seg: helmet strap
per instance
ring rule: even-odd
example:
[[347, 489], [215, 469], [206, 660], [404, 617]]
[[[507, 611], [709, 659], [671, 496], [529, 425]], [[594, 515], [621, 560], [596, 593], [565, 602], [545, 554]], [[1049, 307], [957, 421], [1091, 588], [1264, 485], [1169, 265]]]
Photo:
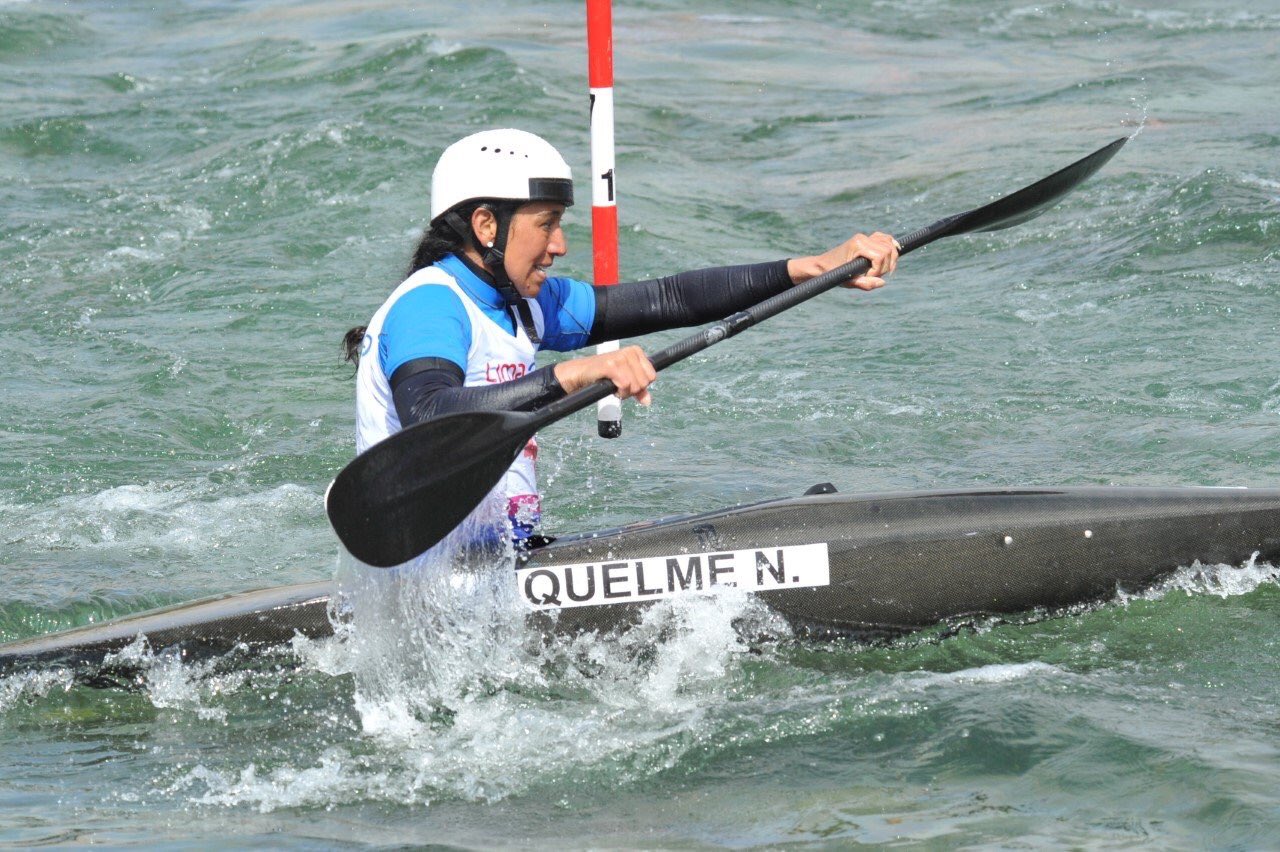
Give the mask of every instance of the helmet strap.
[[536, 346], [540, 345], [541, 340], [536, 328], [528, 301], [520, 296], [515, 303], [509, 306], [515, 318], [523, 328], [531, 343]]
[[482, 204], [495, 217], [496, 227], [495, 238], [479, 248], [483, 263], [493, 278], [496, 287], [510, 305], [520, 298], [505, 270], [505, 252], [511, 221], [511, 214], [504, 205]]
[[[541, 342], [529, 305], [512, 283], [505, 269], [505, 249], [513, 212], [504, 205], [482, 205], [494, 215], [497, 225], [495, 239], [479, 247], [484, 267], [491, 277], [494, 287], [503, 298], [518, 325], [522, 327], [530, 341], [536, 346]], [[463, 231], [457, 227], [463, 221], [456, 211], [446, 215], [446, 221], [462, 234], [470, 235], [470, 240], [475, 241], [474, 233], [468, 224]], [[447, 218], [452, 215], [453, 221]]]

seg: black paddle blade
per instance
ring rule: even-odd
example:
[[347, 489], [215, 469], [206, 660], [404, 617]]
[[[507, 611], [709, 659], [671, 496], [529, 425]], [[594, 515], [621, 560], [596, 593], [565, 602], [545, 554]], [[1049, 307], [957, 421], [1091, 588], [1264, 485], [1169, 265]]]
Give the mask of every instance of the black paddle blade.
[[992, 231], [1015, 226], [1038, 216], [1069, 192], [1104, 166], [1128, 142], [1128, 137], [1121, 137], [1074, 163], [1028, 186], [981, 207], [942, 220], [900, 240], [904, 253], [943, 237], [982, 231]]
[[394, 567], [422, 553], [449, 534], [481, 502], [521, 452], [538, 427], [526, 413], [492, 411], [460, 413], [422, 422], [396, 433], [352, 461], [338, 474], [325, 498], [326, 510], [332, 526], [347, 550], [360, 561], [376, 567]]
[[979, 231], [992, 231], [1015, 226], [1034, 218], [1104, 166], [1128, 141], [1128, 137], [1121, 137], [1090, 155], [1027, 187], [967, 214], [974, 220], [964, 228], [964, 232]]

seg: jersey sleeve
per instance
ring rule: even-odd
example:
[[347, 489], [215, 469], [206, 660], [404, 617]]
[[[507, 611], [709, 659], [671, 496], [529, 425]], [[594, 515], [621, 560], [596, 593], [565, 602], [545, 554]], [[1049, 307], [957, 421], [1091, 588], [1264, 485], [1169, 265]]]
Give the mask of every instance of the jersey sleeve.
[[536, 299], [543, 312], [544, 324], [541, 348], [557, 351], [568, 351], [578, 349], [585, 345], [595, 320], [596, 298], [593, 287], [585, 282], [573, 279], [556, 277], [547, 279]]
[[398, 367], [412, 360], [424, 358], [440, 358], [455, 363], [465, 374], [471, 339], [471, 327], [468, 315], [457, 294], [446, 286], [422, 285], [408, 291], [398, 298], [385, 316], [379, 340], [379, 355], [384, 375], [391, 376]]

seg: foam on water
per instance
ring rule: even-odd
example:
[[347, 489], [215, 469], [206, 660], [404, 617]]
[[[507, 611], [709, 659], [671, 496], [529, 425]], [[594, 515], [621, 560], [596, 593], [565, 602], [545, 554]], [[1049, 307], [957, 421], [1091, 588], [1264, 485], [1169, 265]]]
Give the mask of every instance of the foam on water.
[[1056, 666], [1037, 661], [1024, 663], [992, 664], [945, 673], [934, 673], [930, 672], [910, 673], [901, 676], [900, 685], [907, 688], [924, 690], [937, 685], [968, 684], [997, 684], [1032, 678], [1065, 675], [1065, 671]]
[[196, 663], [185, 662], [177, 652], [154, 653], [146, 637], [140, 635], [129, 645], [117, 652], [106, 655], [104, 666], [123, 666], [139, 672], [138, 680], [151, 704], [158, 709], [172, 709], [194, 714], [199, 720], [225, 723], [228, 715], [226, 708], [210, 706], [209, 701], [216, 696], [235, 692], [248, 680], [248, 674], [242, 671], [215, 674], [216, 661], [207, 661]]
[[[726, 703], [751, 635], [784, 635], [786, 629], [743, 592], [674, 599], [649, 608], [635, 627], [617, 636], [547, 635], [527, 627], [527, 614], [512, 578], [512, 554], [504, 539], [485, 535], [506, 522], [481, 508], [460, 530], [415, 563], [388, 571], [371, 569], [347, 558], [339, 575], [340, 639], [329, 642], [294, 642], [306, 666], [328, 674], [353, 676], [352, 703], [360, 724], [360, 736], [330, 745], [316, 762], [232, 768], [200, 764], [171, 781], [166, 790], [203, 804], [248, 805], [262, 810], [374, 799], [406, 803], [450, 799], [495, 801], [565, 777], [606, 771], [615, 780], [643, 777], [669, 767], [716, 729], [716, 711]], [[155, 663], [147, 674], [149, 695], [156, 706], [186, 708], [210, 719], [217, 714], [199, 702], [197, 683]]]
[[281, 515], [313, 514], [318, 508], [318, 496], [299, 485], [288, 484], [236, 496], [226, 496], [223, 488], [174, 481], [124, 485], [88, 494], [76, 494], [58, 498], [50, 505], [28, 506], [11, 503], [4, 505], [6, 522], [2, 540], [8, 547], [90, 549], [123, 545], [180, 547], [195, 550], [227, 546], [243, 539], [246, 534], [277, 527]]
[[312, 557], [316, 539], [327, 545], [328, 532], [314, 527], [322, 508], [318, 493], [293, 483], [235, 493], [223, 484], [202, 480], [152, 482], [64, 496], [38, 503], [0, 500], [0, 563], [9, 577], [21, 582], [0, 608], [0, 638], [10, 640], [85, 624], [157, 606], [237, 590], [318, 579], [330, 573], [333, 562]]
[[1146, 590], [1136, 593], [1130, 593], [1120, 590], [1117, 595], [1118, 602], [1125, 604], [1133, 600], [1157, 601], [1179, 590], [1187, 595], [1213, 595], [1224, 599], [1249, 594], [1265, 585], [1280, 583], [1280, 566], [1257, 561], [1257, 552], [1245, 564], [1238, 566], [1223, 564], [1202, 565], [1199, 561], [1179, 569], [1166, 579]]
[[0, 678], [0, 714], [6, 713], [21, 701], [45, 697], [55, 690], [60, 689], [65, 692], [71, 689], [73, 682], [73, 673], [65, 668], [50, 669], [24, 672]]

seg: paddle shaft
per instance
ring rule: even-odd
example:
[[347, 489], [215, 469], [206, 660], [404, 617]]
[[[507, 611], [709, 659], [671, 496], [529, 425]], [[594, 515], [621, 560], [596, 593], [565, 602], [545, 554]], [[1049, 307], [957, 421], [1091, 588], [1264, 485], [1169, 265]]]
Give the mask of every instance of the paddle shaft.
[[[696, 332], [649, 356], [655, 370], [660, 371], [808, 300], [866, 273], [870, 267], [868, 259], [860, 257], [785, 290]], [[586, 407], [616, 392], [616, 386], [607, 379], [601, 379], [544, 407], [537, 412], [538, 421], [550, 422]], [[943, 235], [941, 226], [952, 222], [950, 217], [918, 230], [900, 241], [900, 256], [924, 245]]]

